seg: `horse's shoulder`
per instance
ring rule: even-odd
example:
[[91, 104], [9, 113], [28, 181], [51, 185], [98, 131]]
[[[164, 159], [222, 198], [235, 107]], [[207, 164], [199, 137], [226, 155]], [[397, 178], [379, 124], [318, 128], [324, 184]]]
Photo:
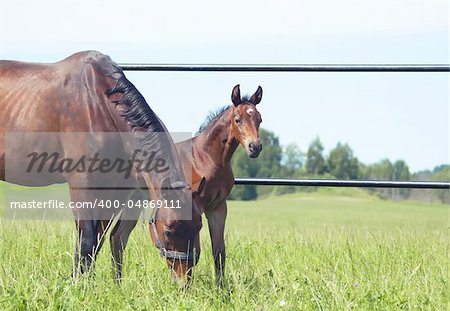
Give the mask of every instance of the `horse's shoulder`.
[[107, 55], [97, 51], [93, 50], [88, 50], [75, 53], [61, 62], [64, 63], [74, 63], [80, 68], [84, 68], [84, 70], [90, 70], [91, 66], [94, 70], [94, 72], [98, 73], [104, 76], [111, 77], [118, 79], [123, 75], [123, 72], [119, 66]]
[[108, 61], [109, 58], [110, 57], [98, 51], [92, 50], [87, 50], [85, 51], [81, 51], [73, 54], [64, 59], [62, 62], [84, 62], [99, 63]]

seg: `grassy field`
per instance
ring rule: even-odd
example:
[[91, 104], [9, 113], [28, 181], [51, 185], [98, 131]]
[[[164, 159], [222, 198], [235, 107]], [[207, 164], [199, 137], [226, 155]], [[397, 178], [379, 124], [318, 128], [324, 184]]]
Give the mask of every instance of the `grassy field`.
[[76, 236], [73, 223], [69, 221], [14, 221], [0, 218], [0, 310], [35, 309], [71, 309], [152, 310], [158, 309], [221, 310], [396, 310], [400, 309], [427, 310], [448, 310], [449, 290], [449, 211], [447, 205], [428, 205], [419, 203], [383, 201], [358, 190], [323, 190], [314, 193], [289, 195], [250, 202], [230, 202], [226, 232], [227, 252], [226, 285], [224, 289], [216, 289], [207, 226], [202, 229], [202, 257], [196, 269], [194, 282], [188, 290], [183, 291], [171, 282], [169, 271], [150, 242], [147, 224], [140, 223], [132, 234], [127, 251], [124, 283], [119, 287], [113, 282], [109, 254], [109, 245], [105, 245], [98, 259], [95, 275], [70, 279]]

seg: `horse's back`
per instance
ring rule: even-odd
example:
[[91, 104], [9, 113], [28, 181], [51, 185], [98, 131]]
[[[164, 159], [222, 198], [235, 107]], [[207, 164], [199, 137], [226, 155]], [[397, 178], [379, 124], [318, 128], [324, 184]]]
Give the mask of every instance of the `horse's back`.
[[81, 119], [86, 112], [89, 105], [103, 104], [107, 89], [114, 86], [114, 77], [117, 71], [121, 74], [120, 69], [109, 57], [94, 51], [78, 52], [60, 62], [48, 64], [30, 63], [15, 61], [0, 61], [0, 118], [1, 130], [18, 131], [30, 131], [57, 132], [65, 130], [55, 126], [62, 123], [60, 119], [67, 119], [71, 116]]
[[[123, 73], [120, 69], [109, 57], [94, 51], [86, 51], [77, 53], [57, 63], [31, 63], [16, 61], [0, 61], [0, 179], [4, 179], [5, 143], [7, 132], [106, 132], [117, 131], [116, 121], [112, 120], [111, 111], [116, 107], [109, 102], [107, 91], [115, 86], [117, 78]], [[63, 141], [56, 135], [49, 135], [49, 139], [38, 143], [44, 148], [48, 145], [50, 150], [62, 150], [66, 153], [74, 152], [70, 142]], [[22, 146], [38, 144], [30, 134], [27, 142], [27, 137], [12, 146], [8, 146], [9, 150], [14, 150]]]
[[96, 51], [82, 51], [74, 54], [61, 61], [53, 63], [45, 63], [27, 62], [11, 60], [0, 60], [0, 80], [3, 82], [7, 82], [11, 79], [22, 79], [31, 78], [32, 76], [42, 78], [49, 77], [53, 74], [82, 73], [83, 69], [86, 69], [86, 65], [93, 64], [100, 68], [103, 67], [105, 71], [117, 68], [117, 66], [108, 56]]

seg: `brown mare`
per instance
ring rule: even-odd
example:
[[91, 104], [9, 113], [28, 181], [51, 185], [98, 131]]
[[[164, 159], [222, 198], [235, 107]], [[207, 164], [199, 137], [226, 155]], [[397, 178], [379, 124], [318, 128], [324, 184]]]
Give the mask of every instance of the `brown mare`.
[[[154, 199], [177, 199], [184, 203], [196, 198], [196, 193], [191, 190], [172, 141], [164, 125], [131, 82], [127, 80], [123, 72], [109, 57], [94, 51], [88, 51], [75, 54], [60, 62], [52, 64], [41, 64], [12, 61], [0, 61], [0, 179], [27, 186], [43, 186], [55, 183], [68, 183], [72, 202], [93, 202], [100, 197], [124, 202], [130, 198], [142, 198], [142, 188], [145, 196]], [[138, 148], [153, 150], [167, 161], [169, 169], [163, 173], [157, 174], [138, 172], [134, 166], [130, 181], [125, 188], [115, 191], [116, 181], [87, 172], [67, 171], [49, 176], [12, 174], [8, 179], [8, 172], [18, 172], [25, 164], [22, 159], [11, 157], [5, 167], [5, 153], [20, 154], [24, 146], [40, 152], [50, 149], [73, 159], [96, 152], [108, 151], [108, 133], [145, 133], [146, 137], [138, 141]], [[75, 260], [75, 273], [88, 271], [102, 245], [104, 236], [115, 216], [119, 220], [111, 231], [110, 242], [116, 278], [121, 279], [123, 254], [130, 234], [137, 222], [141, 209], [125, 209], [120, 207], [108, 211], [93, 209], [73, 209], [79, 237]], [[157, 234], [153, 236], [176, 277], [182, 279], [195, 260], [193, 255], [195, 245], [201, 226], [201, 214], [194, 203], [191, 221], [180, 220], [179, 211], [174, 209], [159, 209], [154, 221]], [[10, 132], [43, 133], [52, 132], [57, 134], [40, 141], [34, 141], [26, 135], [19, 141], [10, 141], [5, 146], [5, 139]], [[112, 146], [120, 155], [128, 158], [133, 148], [130, 142], [116, 143]], [[89, 133], [90, 142], [66, 140], [67, 134]], [[98, 192], [88, 190], [99, 186], [113, 191]]]
[[207, 181], [205, 186], [202, 185], [199, 197], [200, 203], [207, 218], [211, 240], [216, 273], [216, 280], [219, 284], [223, 283], [225, 260], [224, 228], [227, 212], [227, 205], [226, 200], [234, 184], [234, 178], [231, 163], [232, 156], [240, 143], [244, 147], [249, 157], [256, 158], [262, 150], [259, 135], [259, 126], [262, 121], [260, 113], [256, 110], [256, 106], [262, 99], [262, 88], [258, 86], [257, 90], [249, 99], [245, 98], [241, 99], [239, 85], [233, 87], [231, 99], [233, 104], [225, 108], [208, 118], [205, 125], [200, 128], [198, 135], [191, 140], [181, 142], [176, 144], [177, 150], [183, 162], [183, 167], [187, 170], [192, 169], [192, 180], [194, 190], [200, 184], [201, 176], [205, 177]]

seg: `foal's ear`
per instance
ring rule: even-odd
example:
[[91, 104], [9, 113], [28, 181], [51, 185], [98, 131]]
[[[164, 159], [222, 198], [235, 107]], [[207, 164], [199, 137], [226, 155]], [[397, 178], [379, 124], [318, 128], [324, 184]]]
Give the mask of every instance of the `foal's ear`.
[[262, 98], [262, 94], [263, 92], [261, 86], [258, 86], [258, 87], [257, 91], [253, 94], [249, 101], [250, 102], [255, 105], [256, 105], [260, 102]]
[[232, 91], [231, 99], [234, 105], [237, 106], [241, 103], [240, 89], [240, 85], [239, 84], [235, 86]]

